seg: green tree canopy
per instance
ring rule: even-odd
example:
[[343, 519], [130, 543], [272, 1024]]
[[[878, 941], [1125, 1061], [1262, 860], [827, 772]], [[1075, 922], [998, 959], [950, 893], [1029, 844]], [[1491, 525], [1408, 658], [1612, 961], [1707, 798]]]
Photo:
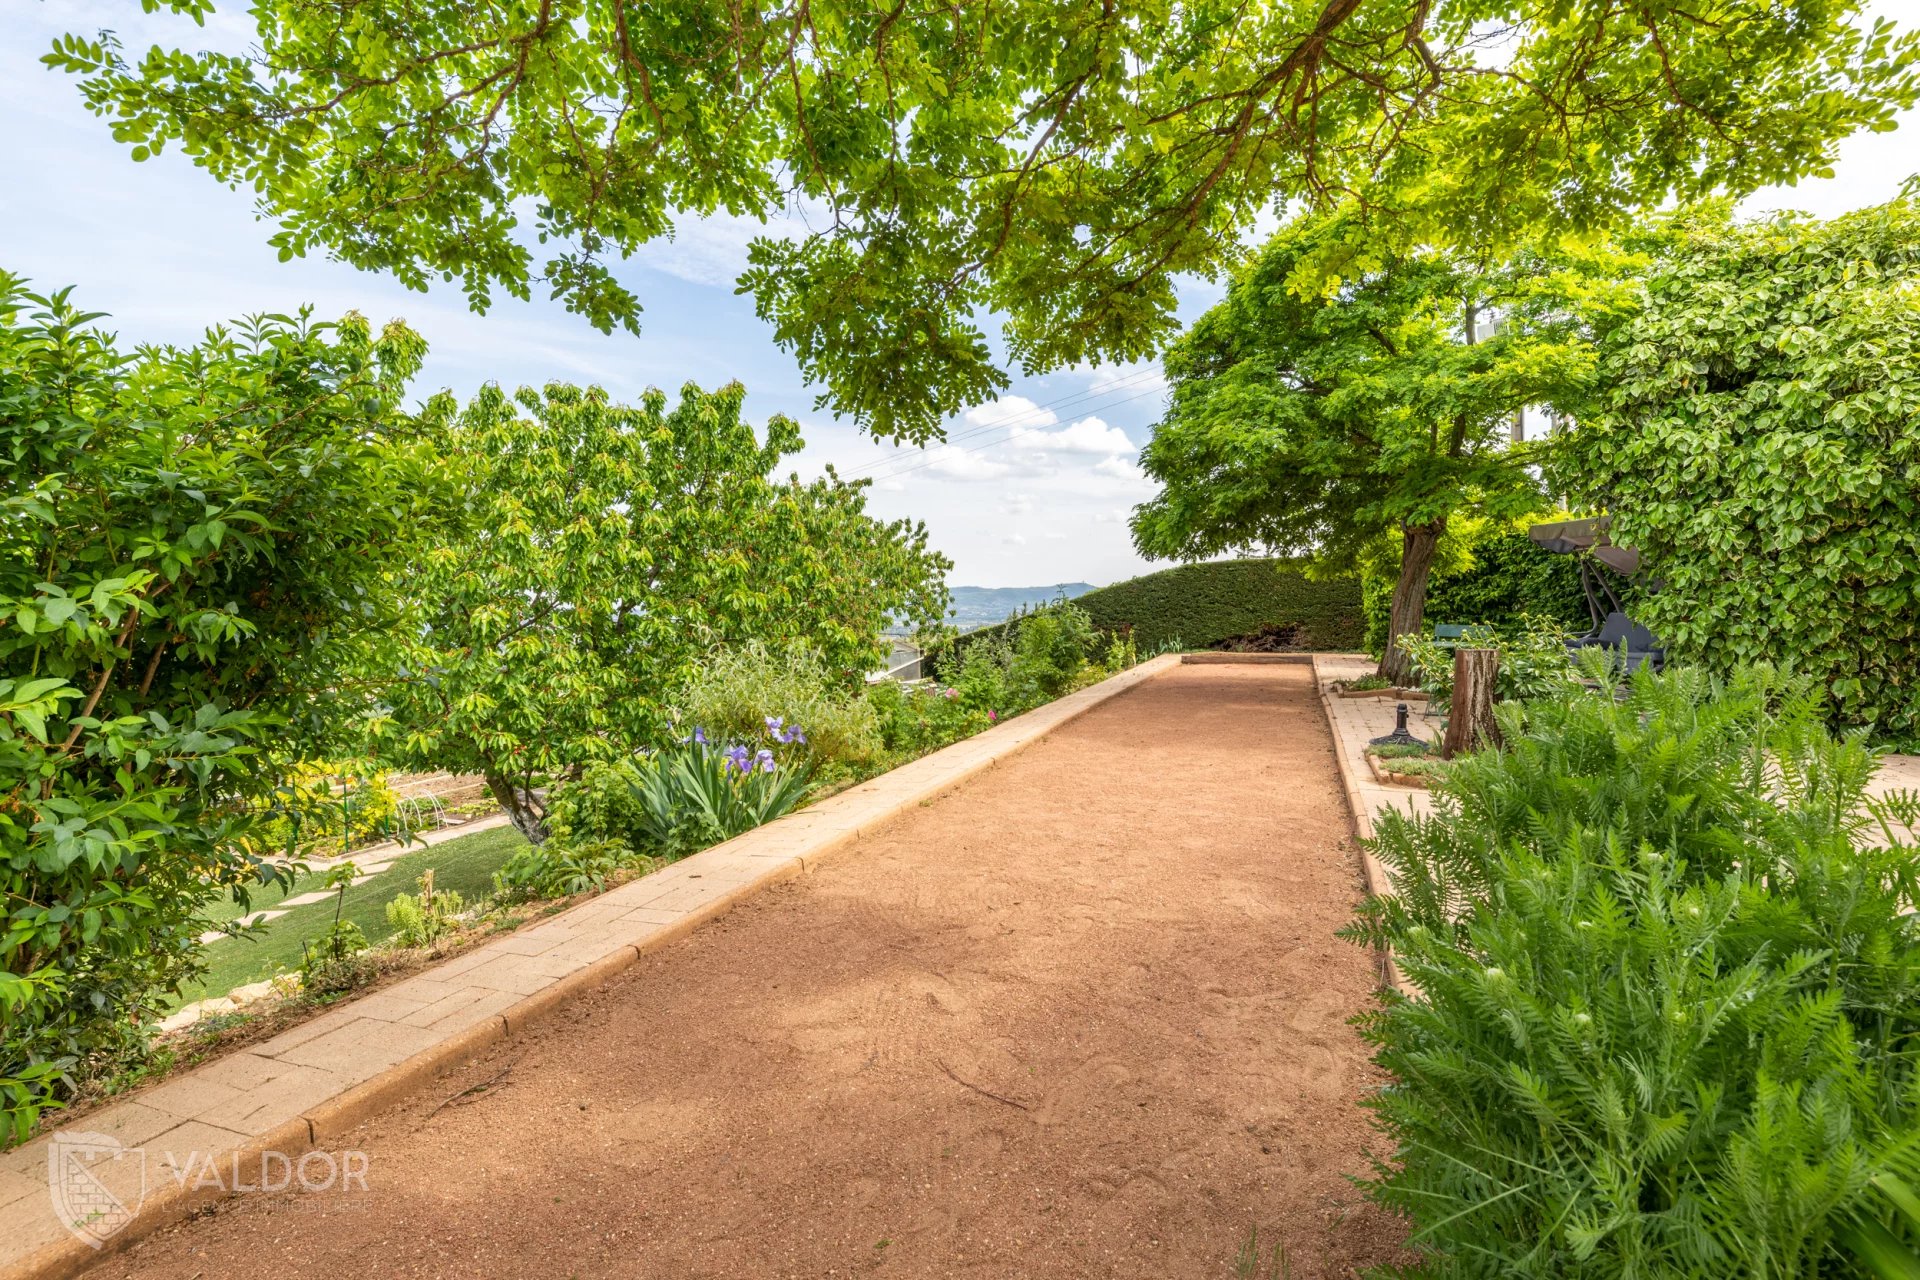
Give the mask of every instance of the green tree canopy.
[[1824, 223], [1789, 215], [1736, 226], [1708, 220], [1693, 226], [1651, 278], [1646, 309], [1606, 344], [1601, 367], [1605, 398], [1570, 437], [1563, 471], [1570, 491], [1613, 517], [1612, 539], [1640, 550], [1657, 590], [1639, 600], [1644, 619], [1677, 655], [1725, 671], [1755, 660], [1784, 664], [1821, 681], [1837, 719], [1920, 741], [1920, 203], [1907, 199]]
[[[1240, 255], [1242, 234], [1262, 211], [1356, 192], [1393, 242], [1508, 246], [1521, 231], [1590, 231], [1668, 199], [1750, 189], [1826, 171], [1837, 140], [1860, 128], [1884, 128], [1917, 94], [1915, 37], [1859, 23], [1861, 0], [1574, 0], [1534, 7], [1503, 0], [1284, 0], [1252, 7], [1226, 0], [804, 0], [383, 0], [255, 4], [259, 44], [247, 53], [152, 50], [129, 61], [109, 35], [63, 37], [46, 60], [79, 76], [87, 100], [139, 160], [176, 144], [219, 180], [256, 191], [284, 256], [321, 251], [420, 288], [436, 277], [459, 281], [475, 307], [543, 285], [598, 327], [636, 326], [641, 305], [608, 264], [672, 230], [681, 214], [770, 215], [805, 205], [812, 230], [758, 240], [742, 284], [829, 402], [880, 434], [926, 440], [952, 411], [991, 396], [1008, 381], [978, 317], [1000, 313], [1010, 359], [1029, 369], [1148, 355], [1175, 329], [1175, 274], [1218, 275]], [[148, 0], [199, 21], [213, 0]]]
[[[1231, 284], [1227, 296], [1172, 348], [1165, 364], [1173, 385], [1170, 408], [1141, 455], [1143, 468], [1163, 489], [1134, 513], [1134, 542], [1145, 555], [1196, 558], [1250, 548], [1319, 556], [1326, 564], [1355, 564], [1386, 533], [1399, 539], [1400, 555], [1382, 673], [1405, 676], [1393, 638], [1420, 628], [1429, 571], [1448, 521], [1464, 514], [1505, 521], [1543, 506], [1533, 450], [1511, 442], [1515, 412], [1534, 404], [1569, 411], [1590, 391], [1596, 365], [1589, 330], [1631, 303], [1632, 291], [1620, 278], [1631, 259], [1603, 250], [1549, 259], [1530, 254], [1487, 269], [1448, 252], [1381, 253], [1354, 219], [1341, 215], [1304, 220], [1285, 230]], [[1346, 282], [1330, 292], [1319, 285], [1328, 262]]]
[[272, 874], [241, 842], [292, 758], [323, 754], [355, 732], [367, 698], [355, 675], [379, 662], [401, 607], [389, 587], [444, 500], [431, 423], [401, 410], [402, 392], [426, 348], [399, 324], [376, 336], [357, 316], [333, 326], [271, 316], [212, 331], [194, 348], [143, 348], [129, 357], [63, 294], [40, 298], [0, 272], [0, 823], [0, 1136], [21, 1136], [74, 1061], [121, 1045], [197, 966], [205, 905]]
[[612, 403], [602, 391], [557, 385], [507, 396], [494, 386], [482, 390], [448, 433], [449, 460], [471, 485], [465, 530], [408, 570], [406, 582], [422, 613], [378, 734], [394, 761], [482, 774], [516, 825], [536, 843], [546, 836], [543, 790], [589, 763], [660, 743], [668, 729], [667, 708], [699, 658], [712, 646], [758, 640], [775, 647], [805, 645], [854, 682], [884, 657], [883, 629], [890, 618], [933, 626], [945, 613], [947, 560], [928, 549], [922, 525], [879, 522], [865, 514], [865, 482], [777, 480], [772, 472], [802, 444], [792, 420], [774, 417], [762, 442], [740, 415], [745, 392], [737, 383], [709, 395], [689, 383], [672, 412], [657, 390], [635, 408]]

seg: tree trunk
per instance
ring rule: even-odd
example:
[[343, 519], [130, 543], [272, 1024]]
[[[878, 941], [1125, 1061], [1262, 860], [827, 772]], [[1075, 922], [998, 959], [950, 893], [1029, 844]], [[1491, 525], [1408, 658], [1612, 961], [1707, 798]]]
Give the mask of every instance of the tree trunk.
[[1410, 685], [1413, 681], [1412, 665], [1395, 643], [1402, 634], [1418, 634], [1421, 628], [1431, 567], [1445, 522], [1438, 520], [1428, 524], [1403, 526], [1403, 548], [1401, 565], [1391, 602], [1386, 646], [1378, 671], [1396, 685]]
[[1493, 712], [1494, 696], [1499, 666], [1499, 652], [1495, 649], [1472, 649], [1463, 647], [1455, 650], [1454, 682], [1442, 752], [1443, 758], [1449, 759], [1486, 745], [1498, 745], [1501, 739]]
[[530, 791], [524, 791], [506, 776], [487, 771], [483, 776], [491, 793], [516, 829], [533, 845], [543, 844], [548, 835], [544, 807], [539, 805]]

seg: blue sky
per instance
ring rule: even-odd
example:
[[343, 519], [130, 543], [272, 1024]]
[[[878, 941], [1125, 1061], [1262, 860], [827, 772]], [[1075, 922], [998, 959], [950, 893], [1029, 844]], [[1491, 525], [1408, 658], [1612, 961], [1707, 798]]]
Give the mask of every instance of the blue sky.
[[[402, 317], [432, 344], [419, 392], [448, 387], [464, 395], [489, 378], [511, 386], [557, 379], [596, 383], [630, 399], [646, 388], [742, 381], [754, 420], [784, 412], [802, 423], [808, 446], [795, 465], [808, 475], [830, 460], [846, 474], [876, 476], [870, 507], [877, 514], [927, 520], [934, 543], [957, 563], [952, 582], [988, 586], [1115, 581], [1151, 567], [1132, 551], [1125, 522], [1131, 507], [1153, 491], [1135, 461], [1165, 398], [1156, 366], [1082, 370], [1015, 379], [1008, 395], [955, 421], [950, 445], [926, 451], [877, 446], [847, 424], [813, 410], [813, 393], [732, 284], [759, 223], [726, 217], [683, 227], [674, 241], [652, 244], [620, 272], [646, 305], [642, 337], [600, 335], [553, 303], [501, 300], [486, 317], [472, 315], [455, 288], [412, 293], [389, 279], [316, 258], [281, 264], [265, 242], [271, 226], [255, 220], [250, 194], [223, 189], [174, 153], [137, 165], [82, 106], [70, 82], [37, 63], [56, 34], [114, 28], [131, 51], [150, 44], [237, 47], [247, 42], [242, 4], [230, 2], [206, 33], [180, 20], [144, 16], [135, 0], [0, 0], [0, 174], [0, 264], [49, 289], [67, 284], [128, 341], [192, 341], [209, 324], [255, 311], [290, 311], [308, 302], [325, 318], [356, 308], [377, 322]], [[1920, 121], [1909, 117], [1896, 133], [1855, 137], [1844, 145], [1835, 178], [1755, 196], [1748, 208], [1800, 207], [1825, 216], [1891, 198], [1907, 175], [1920, 170]], [[1908, 23], [1920, 21], [1920, 0], [1881, 0], [1872, 11]], [[1219, 293], [1196, 281], [1182, 291], [1182, 315], [1198, 315]]]

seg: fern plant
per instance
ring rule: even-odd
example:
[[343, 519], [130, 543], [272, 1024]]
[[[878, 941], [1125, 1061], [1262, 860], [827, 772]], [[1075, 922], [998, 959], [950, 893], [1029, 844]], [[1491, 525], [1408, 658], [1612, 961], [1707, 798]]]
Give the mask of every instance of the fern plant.
[[1897, 1243], [1920, 1238], [1874, 1182], [1908, 1165], [1920, 1126], [1920, 1081], [1912, 1064], [1920, 1015], [1920, 931], [1909, 911], [1918, 886], [1900, 800], [1871, 802], [1864, 792], [1874, 761], [1862, 738], [1830, 736], [1809, 690], [1759, 667], [1723, 683], [1686, 670], [1500, 709], [1507, 747], [1465, 758], [1442, 785], [1431, 817], [1385, 816], [1375, 845], [1396, 895], [1366, 902], [1348, 936], [1392, 951], [1418, 998], [1387, 997], [1362, 1028], [1396, 1083], [1370, 1102], [1395, 1151], [1377, 1166], [1371, 1194], [1411, 1218], [1425, 1276], [1796, 1277], [1860, 1275], [1863, 1222]]

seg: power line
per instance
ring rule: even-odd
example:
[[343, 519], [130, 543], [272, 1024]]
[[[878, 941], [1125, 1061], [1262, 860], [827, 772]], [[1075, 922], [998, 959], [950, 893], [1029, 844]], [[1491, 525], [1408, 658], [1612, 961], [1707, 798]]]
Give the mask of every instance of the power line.
[[[1033, 406], [1001, 421], [985, 424], [947, 435], [941, 443], [949, 445], [991, 432], [1037, 425], [1047, 425], [1043, 420], [1048, 413], [1078, 401], [1108, 396], [1115, 392], [1159, 380], [1159, 371], [1147, 369], [1117, 380], [1097, 389], [1092, 389]], [[854, 476], [899, 462], [902, 458], [897, 454], [848, 468], [841, 474]], [[1142, 397], [1137, 395], [1098, 406], [1102, 408], [1110, 408]], [[1150, 394], [1159, 388], [1150, 386], [1144, 394]], [[1081, 405], [1080, 409], [1097, 406]]]
[[[894, 479], [942, 462], [952, 455], [942, 455], [928, 458], [913, 465], [889, 472], [884, 472], [868, 477], [877, 481]], [[1014, 427], [1013, 433], [1002, 439], [990, 440], [973, 447], [955, 451], [960, 455], [969, 455], [990, 448], [1011, 443], [1024, 428]], [[1103, 408], [1111, 408], [1158, 393], [1160, 389], [1156, 387], [1148, 389], [1101, 406]]]

